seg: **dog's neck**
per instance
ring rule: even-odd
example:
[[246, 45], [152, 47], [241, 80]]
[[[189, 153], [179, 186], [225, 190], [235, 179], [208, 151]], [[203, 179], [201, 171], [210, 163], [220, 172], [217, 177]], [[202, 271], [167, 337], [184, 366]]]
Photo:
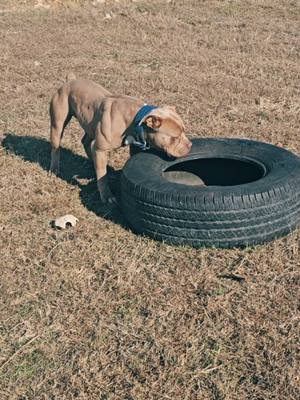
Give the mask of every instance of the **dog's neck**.
[[147, 129], [149, 129], [143, 121], [146, 116], [151, 113], [151, 111], [157, 108], [157, 106], [150, 105], [144, 104], [138, 111], [136, 114], [130, 127], [130, 132], [125, 136], [124, 143], [126, 145], [132, 144], [144, 151], [149, 149], [150, 145], [147, 143], [146, 138]]

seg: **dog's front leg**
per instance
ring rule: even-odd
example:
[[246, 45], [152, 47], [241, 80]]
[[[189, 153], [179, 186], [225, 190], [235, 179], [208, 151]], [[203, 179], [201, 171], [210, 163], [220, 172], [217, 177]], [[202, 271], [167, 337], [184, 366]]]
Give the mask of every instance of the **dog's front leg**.
[[92, 152], [95, 169], [96, 173], [97, 181], [97, 186], [99, 191], [100, 197], [102, 202], [112, 204], [117, 202], [111, 191], [109, 187], [107, 172], [108, 155], [108, 151], [100, 150], [96, 148], [95, 141], [92, 145]]

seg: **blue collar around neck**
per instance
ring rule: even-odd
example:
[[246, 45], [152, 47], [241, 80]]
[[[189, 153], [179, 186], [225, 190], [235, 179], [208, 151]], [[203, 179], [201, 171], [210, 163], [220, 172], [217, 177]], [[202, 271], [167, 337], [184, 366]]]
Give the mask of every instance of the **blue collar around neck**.
[[143, 121], [143, 118], [153, 110], [157, 108], [156, 106], [150, 105], [143, 105], [145, 106], [141, 107], [135, 116], [133, 120], [133, 136], [127, 136], [125, 140], [125, 144], [132, 144], [138, 147], [142, 150], [144, 151], [149, 149], [150, 147], [145, 138], [145, 131], [146, 125]]

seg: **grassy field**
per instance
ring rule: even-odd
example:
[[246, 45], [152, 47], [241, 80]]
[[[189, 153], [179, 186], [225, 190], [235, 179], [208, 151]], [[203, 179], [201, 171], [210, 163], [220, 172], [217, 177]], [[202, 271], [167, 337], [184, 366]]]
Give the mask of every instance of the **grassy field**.
[[[127, 228], [120, 210], [101, 205], [96, 189], [93, 168], [84, 155], [80, 140], [83, 133], [75, 121], [70, 124], [63, 141], [62, 172], [61, 177], [47, 177], [50, 158], [48, 105], [54, 90], [63, 83], [68, 72], [99, 82], [113, 92], [138, 96], [153, 104], [175, 104], [187, 127], [190, 137], [247, 137], [281, 145], [300, 154], [299, 128], [300, 122], [299, 88], [300, 76], [299, 1], [276, 0], [80, 1], [20, 1], [0, 0], [0, 132], [2, 143], [0, 150], [0, 232], [1, 254], [0, 303], [0, 399], [82, 400], [207, 400], [286, 400], [299, 398], [299, 230], [284, 238], [256, 248], [226, 250], [173, 247], [135, 235]], [[49, 221], [68, 212], [80, 219], [76, 227], [63, 231], [53, 231]], [[110, 166], [117, 172], [121, 169], [128, 156], [127, 148], [111, 154]], [[111, 180], [118, 193], [118, 173], [113, 173]]]

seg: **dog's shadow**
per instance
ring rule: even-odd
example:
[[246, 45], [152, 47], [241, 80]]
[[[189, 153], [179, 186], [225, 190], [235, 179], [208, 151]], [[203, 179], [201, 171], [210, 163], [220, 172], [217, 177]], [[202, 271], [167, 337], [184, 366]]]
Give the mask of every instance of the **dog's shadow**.
[[[62, 147], [60, 153], [61, 160], [59, 177], [70, 184], [80, 188], [80, 197], [83, 204], [87, 209], [93, 212], [97, 215], [121, 225], [125, 228], [129, 228], [118, 206], [108, 205], [101, 203], [96, 183], [96, 179], [93, 164], [89, 159], [74, 153], [70, 150]], [[2, 142], [2, 146], [7, 152], [19, 156], [26, 161], [38, 164], [45, 170], [49, 171], [50, 162], [51, 146], [49, 142], [45, 139], [32, 136], [20, 136], [13, 133], [5, 133]], [[121, 171], [117, 171], [110, 167], [108, 173], [110, 186], [119, 203], [120, 203], [120, 175]], [[80, 183], [81, 180], [87, 181], [87, 183]]]

